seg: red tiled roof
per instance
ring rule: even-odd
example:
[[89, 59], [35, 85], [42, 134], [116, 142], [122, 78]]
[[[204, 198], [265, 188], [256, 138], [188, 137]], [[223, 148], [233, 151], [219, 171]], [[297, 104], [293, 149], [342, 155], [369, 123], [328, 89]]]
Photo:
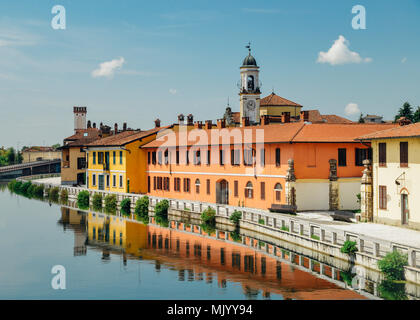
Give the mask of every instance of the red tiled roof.
[[100, 131], [99, 129], [95, 128], [89, 128], [85, 129], [80, 129], [76, 130], [76, 133], [64, 139], [64, 141], [75, 141], [86, 137], [84, 134], [87, 133], [88, 135], [87, 137], [99, 137]]
[[307, 124], [292, 141], [295, 142], [354, 142], [357, 137], [364, 134], [368, 134], [391, 128], [397, 126], [394, 124], [356, 123], [346, 123], [342, 124], [328, 123], [319, 124], [316, 123], [312, 124]]
[[379, 131], [372, 133], [360, 136], [356, 139], [361, 140], [367, 140], [387, 138], [399, 138], [416, 137], [420, 137], [420, 123], [413, 123], [415, 124], [406, 125], [402, 126], [396, 125], [397, 126], [387, 130]]
[[172, 127], [173, 125], [169, 126], [155, 128], [145, 131], [136, 130], [124, 131], [115, 135], [113, 135], [100, 139], [88, 144], [87, 147], [114, 146], [122, 146], [134, 141], [141, 139], [155, 133], [158, 133]]
[[301, 105], [272, 93], [272, 94], [269, 95], [265, 97], [260, 100], [260, 106], [294, 106], [301, 107]]
[[51, 147], [47, 146], [33, 146], [28, 148], [27, 148], [22, 151], [25, 152], [52, 152], [57, 151], [57, 150]]
[[354, 123], [354, 122], [350, 120], [340, 116], [334, 115], [321, 115], [322, 119], [326, 121], [324, 122], [331, 123]]

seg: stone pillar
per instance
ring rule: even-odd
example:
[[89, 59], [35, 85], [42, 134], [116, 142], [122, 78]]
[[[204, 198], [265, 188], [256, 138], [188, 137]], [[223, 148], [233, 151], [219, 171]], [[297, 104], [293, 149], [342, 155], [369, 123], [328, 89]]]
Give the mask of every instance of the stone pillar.
[[286, 176], [285, 189], [286, 197], [286, 201], [287, 205], [296, 206], [296, 190], [295, 186], [296, 184], [296, 180], [294, 168], [294, 160], [289, 158], [288, 163], [288, 167]]
[[362, 221], [371, 222], [373, 221], [373, 203], [372, 180], [372, 173], [370, 165], [370, 160], [363, 160], [364, 169], [363, 174], [361, 181], [361, 190], [360, 194], [361, 198], [361, 213]]
[[329, 210], [332, 211], [339, 210], [339, 194], [337, 171], [337, 160], [335, 159], [330, 159], [329, 162], [330, 169], [329, 174]]

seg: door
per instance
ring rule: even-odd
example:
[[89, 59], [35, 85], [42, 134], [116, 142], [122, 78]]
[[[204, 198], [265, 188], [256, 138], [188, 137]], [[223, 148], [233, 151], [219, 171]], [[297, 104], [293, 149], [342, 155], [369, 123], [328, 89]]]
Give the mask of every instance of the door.
[[401, 222], [403, 225], [408, 223], [408, 195], [406, 194], [401, 194], [401, 213], [402, 217], [401, 218]]
[[216, 183], [216, 203], [221, 204], [229, 204], [229, 194], [228, 183], [226, 180], [222, 180]]
[[99, 175], [98, 178], [98, 189], [100, 190], [104, 190], [104, 175]]

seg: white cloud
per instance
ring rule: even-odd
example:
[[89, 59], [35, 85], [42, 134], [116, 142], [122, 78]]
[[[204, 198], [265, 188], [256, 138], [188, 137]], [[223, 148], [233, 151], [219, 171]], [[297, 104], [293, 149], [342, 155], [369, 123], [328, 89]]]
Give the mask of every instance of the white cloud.
[[358, 104], [354, 103], [350, 103], [346, 105], [345, 110], [345, 114], [349, 116], [354, 115], [362, 113], [361, 112], [358, 106]]
[[367, 63], [373, 60], [370, 58], [363, 58], [356, 52], [351, 51], [348, 46], [350, 45], [349, 41], [344, 38], [341, 34], [338, 39], [334, 41], [334, 43], [331, 47], [327, 52], [319, 52], [317, 63], [328, 63], [332, 65], [337, 65], [349, 63], [359, 63], [363, 62]]
[[401, 63], [405, 63], [407, 60], [407, 59], [405, 56], [401, 61]]
[[172, 88], [170, 90], [169, 88], [169, 93], [173, 94], [173, 95], [177, 93], [177, 90]]
[[272, 9], [254, 8], [243, 8], [242, 11], [250, 13], [258, 13], [265, 14], [280, 13], [281, 11], [276, 9]]
[[116, 70], [121, 68], [125, 61], [123, 57], [118, 58], [120, 59], [112, 59], [114, 60], [104, 62], [100, 64], [98, 69], [92, 71], [92, 77], [96, 78], [97, 77], [106, 77], [111, 78], [114, 74]]

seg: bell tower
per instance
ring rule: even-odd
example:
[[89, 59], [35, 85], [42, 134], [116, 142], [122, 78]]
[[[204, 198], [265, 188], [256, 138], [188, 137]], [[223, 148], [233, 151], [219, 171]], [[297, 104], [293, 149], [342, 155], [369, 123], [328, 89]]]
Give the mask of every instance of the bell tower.
[[250, 124], [258, 124], [260, 117], [260, 95], [259, 66], [258, 68], [255, 58], [251, 54], [251, 48], [250, 43], [246, 46], [249, 52], [248, 56], [246, 56], [240, 69], [240, 73], [241, 77], [239, 88], [240, 90], [239, 94], [240, 98], [240, 115], [241, 119], [244, 117], [248, 117]]
[[86, 129], [87, 128], [86, 121], [87, 107], [75, 106], [73, 107], [74, 119], [74, 130]]

